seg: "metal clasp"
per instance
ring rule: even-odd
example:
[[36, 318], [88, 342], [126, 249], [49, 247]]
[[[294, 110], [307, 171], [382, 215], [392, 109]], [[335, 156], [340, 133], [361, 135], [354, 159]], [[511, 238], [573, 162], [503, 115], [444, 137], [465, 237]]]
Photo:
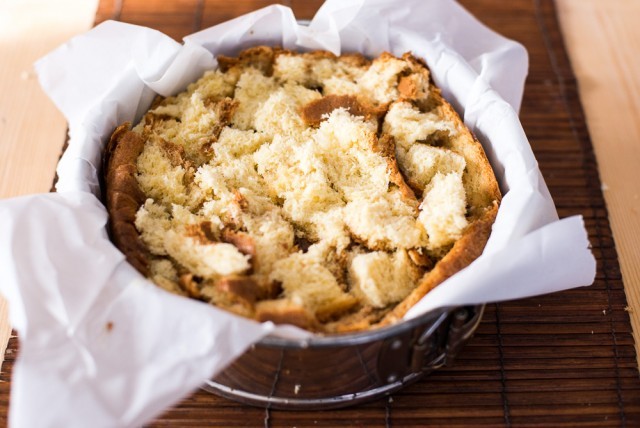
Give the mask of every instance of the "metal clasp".
[[419, 371], [428, 372], [446, 365], [451, 365], [453, 361], [463, 346], [473, 334], [481, 319], [484, 311], [484, 305], [479, 305], [471, 310], [468, 308], [459, 308], [450, 313], [445, 314], [451, 318], [447, 329], [444, 330], [446, 336], [446, 340], [441, 340], [436, 336], [443, 331], [432, 326], [428, 329], [418, 338], [413, 347], [413, 353], [411, 367], [413, 372]]
[[423, 331], [410, 330], [385, 341], [380, 351], [378, 362], [378, 377], [384, 383], [391, 383], [397, 381], [410, 374], [427, 373], [446, 365], [450, 365], [464, 344], [474, 332], [482, 317], [484, 310], [484, 305], [479, 305], [473, 308], [457, 308], [452, 311], [445, 311], [436, 319], [428, 324], [427, 328]]

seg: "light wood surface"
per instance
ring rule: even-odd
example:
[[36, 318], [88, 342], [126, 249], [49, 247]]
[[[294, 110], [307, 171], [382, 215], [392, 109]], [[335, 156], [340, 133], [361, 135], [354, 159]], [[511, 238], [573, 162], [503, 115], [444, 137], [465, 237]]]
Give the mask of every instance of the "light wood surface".
[[627, 298], [638, 358], [640, 363], [640, 144], [640, 56], [638, 50], [640, 43], [640, 2], [633, 0], [557, 0], [558, 13], [565, 41], [578, 83], [589, 130], [598, 162], [604, 197], [607, 205]]
[[[635, 166], [640, 164], [640, 59], [635, 48], [640, 45], [640, 27], [636, 22], [640, 16], [640, 2], [633, 0], [557, 0], [557, 6], [567, 46], [579, 84], [588, 124], [597, 156], [624, 280], [636, 342], [636, 351], [640, 340], [640, 182], [640, 173]], [[0, 94], [0, 185], [0, 198], [47, 191], [50, 186], [56, 164], [65, 136], [65, 121], [39, 87], [32, 69], [32, 62], [73, 35], [91, 27], [98, 0], [29, 0], [22, 1], [0, 0]], [[5, 345], [10, 332], [6, 317], [6, 305], [0, 301], [0, 349]]]
[[[0, 174], [0, 199], [22, 195], [49, 191], [55, 173], [55, 169], [66, 135], [66, 121], [40, 87], [33, 69], [33, 62], [73, 36], [92, 28], [98, 0], [26, 0], [22, 1], [0, 0], [0, 95]], [[4, 356], [6, 345], [11, 332], [6, 301], [0, 295], [0, 362]]]

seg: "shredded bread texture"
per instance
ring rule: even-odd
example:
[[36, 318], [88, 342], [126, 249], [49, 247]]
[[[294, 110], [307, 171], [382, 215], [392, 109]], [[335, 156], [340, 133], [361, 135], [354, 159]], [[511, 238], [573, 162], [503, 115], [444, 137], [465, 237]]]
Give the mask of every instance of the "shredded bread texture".
[[146, 115], [131, 131], [128, 123], [117, 128], [105, 152], [106, 199], [113, 239], [136, 268], [165, 290], [205, 301], [256, 320], [289, 323], [314, 331], [332, 333], [366, 329], [395, 322], [428, 291], [479, 257], [487, 241], [500, 199], [498, 185], [482, 148], [435, 86], [424, 63], [407, 52], [401, 59], [386, 53], [371, 61], [358, 54], [336, 56], [324, 51], [301, 53], [261, 46], [243, 51], [236, 57], [218, 57], [219, 69], [208, 72], [179, 95], [156, 100]]

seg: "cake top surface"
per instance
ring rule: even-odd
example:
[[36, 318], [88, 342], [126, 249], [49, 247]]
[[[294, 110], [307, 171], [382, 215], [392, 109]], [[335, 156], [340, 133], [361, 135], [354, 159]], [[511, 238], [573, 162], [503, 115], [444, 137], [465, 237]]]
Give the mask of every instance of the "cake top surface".
[[[137, 236], [121, 239], [125, 248], [142, 247], [144, 271], [157, 284], [173, 292], [200, 299], [247, 317], [294, 324], [311, 330], [329, 332], [358, 330], [396, 320], [408, 305], [482, 251], [500, 196], [493, 174], [482, 149], [431, 80], [426, 64], [407, 53], [401, 59], [386, 53], [371, 61], [357, 54], [337, 56], [321, 51], [300, 54], [275, 48], [259, 47], [242, 51], [238, 57], [218, 57], [219, 68], [208, 72], [179, 95], [157, 101], [132, 131], [120, 128], [111, 140], [116, 147], [111, 159], [128, 146], [129, 160], [109, 167], [127, 178], [130, 197], [127, 221], [134, 225]], [[125, 211], [110, 187], [107, 175], [107, 204], [111, 213]], [[112, 232], [119, 229], [112, 214]]]

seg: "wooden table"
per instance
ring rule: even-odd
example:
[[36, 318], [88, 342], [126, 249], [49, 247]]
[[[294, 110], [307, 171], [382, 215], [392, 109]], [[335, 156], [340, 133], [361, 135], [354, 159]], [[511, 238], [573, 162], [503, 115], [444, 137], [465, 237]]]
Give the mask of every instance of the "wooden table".
[[[531, 52], [531, 70], [523, 103], [522, 120], [561, 215], [584, 214], [599, 266], [595, 285], [588, 289], [490, 307], [478, 333], [454, 368], [443, 371], [395, 396], [393, 402], [379, 402], [330, 414], [266, 412], [270, 424], [329, 425], [351, 420], [363, 426], [485, 422], [490, 424], [611, 425], [640, 425], [640, 386], [636, 363], [640, 329], [640, 177], [637, 167], [640, 157], [640, 60], [635, 49], [640, 45], [640, 2], [629, 0], [520, 0], [507, 3], [496, 0], [463, 0], [463, 4], [492, 28], [525, 44]], [[113, 0], [73, 0], [18, 2], [0, 0], [0, 153], [0, 198], [49, 190], [66, 130], [64, 119], [39, 89], [30, 64], [55, 46], [98, 21], [110, 18], [157, 27], [175, 38], [273, 2], [265, 0], [182, 0], [177, 2]], [[265, 413], [198, 392], [157, 421], [156, 425], [209, 423], [262, 425]], [[310, 18], [321, 1], [292, 0], [280, 2], [293, 7], [298, 17]], [[16, 346], [11, 340], [0, 380], [8, 381]], [[8, 384], [0, 383], [1, 415], [7, 416]], [[0, 347], [5, 345], [11, 329], [6, 320], [0, 322]], [[0, 317], [6, 317], [6, 305], [0, 302]], [[564, 55], [563, 38], [574, 69]], [[577, 96], [576, 77], [586, 121]], [[556, 9], [562, 32], [555, 19]], [[602, 204], [601, 186], [606, 204]]]

